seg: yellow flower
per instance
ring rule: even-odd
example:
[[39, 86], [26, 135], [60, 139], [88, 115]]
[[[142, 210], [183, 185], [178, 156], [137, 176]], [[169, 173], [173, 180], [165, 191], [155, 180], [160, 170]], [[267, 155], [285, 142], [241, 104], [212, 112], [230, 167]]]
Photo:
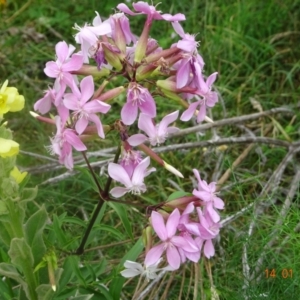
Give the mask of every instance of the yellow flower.
[[15, 166], [13, 170], [10, 172], [10, 176], [11, 176], [15, 179], [18, 184], [21, 183], [26, 176], [27, 174], [27, 172], [22, 172], [22, 174], [16, 166]]
[[12, 140], [1, 138], [0, 139], [0, 156], [5, 158], [6, 157], [14, 156], [14, 155], [18, 154], [19, 150], [19, 144]]
[[25, 100], [23, 96], [18, 94], [18, 90], [14, 87], [7, 87], [8, 83], [7, 79], [3, 84], [0, 90], [0, 118], [4, 114], [10, 111], [14, 112], [22, 110], [24, 107]]

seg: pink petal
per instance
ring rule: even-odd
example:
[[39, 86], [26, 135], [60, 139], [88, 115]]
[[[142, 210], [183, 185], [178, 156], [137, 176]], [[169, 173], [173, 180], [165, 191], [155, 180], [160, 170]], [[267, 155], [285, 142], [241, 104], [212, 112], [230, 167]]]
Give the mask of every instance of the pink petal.
[[100, 112], [104, 114], [108, 112], [111, 107], [112, 106], [99, 100], [92, 100], [84, 105], [84, 110], [90, 113], [96, 113]]
[[115, 187], [111, 189], [110, 193], [113, 197], [118, 198], [122, 197], [122, 196], [128, 192], [129, 192], [129, 189], [128, 188], [120, 187]]
[[150, 249], [145, 258], [145, 265], [147, 265], [147, 266], [155, 264], [159, 260], [161, 256], [164, 251], [164, 244], [162, 243]]
[[129, 9], [127, 5], [123, 3], [120, 4], [116, 7], [121, 11], [127, 14], [134, 16], [134, 15], [138, 15], [138, 13], [135, 13]]
[[132, 105], [132, 103], [130, 102], [126, 102], [128, 103], [125, 103], [121, 111], [121, 118], [123, 122], [125, 125], [129, 125], [133, 124], [137, 117], [138, 112], [138, 108], [137, 105]]
[[212, 257], [213, 255], [214, 257], [215, 251], [214, 246], [212, 242], [212, 240], [208, 240], [205, 242], [204, 249], [204, 255], [208, 258]]
[[193, 116], [197, 107], [201, 102], [199, 101], [197, 101], [189, 105], [189, 108], [186, 110], [185, 110], [181, 116], [180, 120], [183, 121], [189, 121]]
[[197, 169], [193, 169], [194, 176], [195, 176], [199, 184], [200, 181], [201, 183], [201, 178], [198, 170]]
[[195, 245], [188, 242], [184, 237], [180, 236], [173, 236], [171, 239], [171, 243], [177, 247], [181, 248], [186, 251], [190, 252], [194, 252], [199, 250], [198, 249]]
[[84, 151], [88, 149], [86, 147], [80, 139], [75, 133], [70, 130], [66, 130], [65, 133], [65, 137], [67, 142], [73, 146], [77, 151]]
[[173, 22], [178, 21], [184, 21], [186, 19], [184, 14], [178, 13], [179, 14], [175, 14], [174, 16], [169, 14], [165, 14], [161, 15], [161, 16], [164, 20]]
[[220, 221], [220, 215], [215, 211], [211, 202], [209, 202], [205, 207], [206, 210], [214, 223], [216, 223]]
[[57, 78], [59, 72], [60, 72], [58, 67], [56, 63], [57, 62], [51, 61], [46, 63], [46, 67], [44, 69], [44, 73], [49, 77], [53, 78]]
[[137, 134], [130, 136], [127, 140], [127, 142], [132, 146], [137, 146], [143, 143], [147, 140], [147, 137], [145, 135], [141, 134]]
[[166, 251], [167, 259], [168, 262], [171, 267], [175, 270], [176, 270], [180, 267], [180, 263], [181, 261], [180, 256], [176, 247], [168, 247]]
[[151, 220], [152, 226], [154, 230], [158, 236], [162, 241], [165, 241], [168, 237], [167, 230], [162, 215], [155, 211], [152, 211], [151, 216]]
[[200, 109], [197, 116], [197, 122], [199, 123], [203, 121], [206, 115], [206, 107], [203, 103], [200, 107]]
[[108, 168], [108, 172], [110, 176], [110, 177], [126, 186], [127, 187], [132, 187], [132, 184], [130, 179], [126, 171], [121, 165], [114, 163], [109, 163]]
[[77, 122], [76, 123], [75, 127], [76, 131], [78, 134], [82, 134], [84, 130], [85, 130], [88, 124], [88, 120], [85, 118], [79, 118]]
[[56, 54], [58, 58], [58, 59], [62, 64], [65, 61], [68, 56], [69, 50], [67, 43], [64, 41], [60, 42], [58, 42], [55, 47]]
[[176, 78], [176, 87], [178, 88], [182, 88], [187, 85], [188, 82], [190, 78], [190, 67], [189, 60], [187, 59], [182, 59], [182, 60], [179, 67], [177, 71]]
[[176, 208], [169, 217], [166, 224], [166, 227], [168, 238], [170, 238], [174, 236], [177, 230], [177, 225], [178, 227], [180, 217], [180, 213], [178, 209]]
[[149, 115], [142, 113], [141, 113], [139, 117], [138, 124], [138, 128], [143, 131], [150, 137], [154, 136], [156, 132], [156, 130], [151, 117]]
[[189, 252], [185, 251], [185, 254], [187, 258], [191, 261], [195, 262], [196, 264], [199, 260], [200, 258], [200, 251], [191, 253], [192, 252]]
[[147, 157], [141, 161], [135, 168], [132, 177], [132, 181], [133, 185], [140, 185], [143, 181], [145, 176], [145, 172], [150, 163], [150, 159], [151, 158]]
[[80, 103], [75, 95], [68, 93], [69, 94], [65, 94], [63, 101], [64, 106], [69, 109], [75, 111], [79, 110], [80, 108]]
[[74, 54], [69, 61], [64, 64], [63, 67], [63, 71], [68, 72], [79, 70], [82, 67], [83, 63], [83, 56], [78, 54]]
[[224, 203], [222, 199], [218, 197], [214, 197], [213, 199], [214, 205], [215, 208], [220, 209], [224, 209]]
[[80, 102], [83, 104], [87, 102], [92, 96], [94, 92], [94, 83], [93, 78], [91, 75], [82, 79], [82, 80], [80, 84], [81, 94], [81, 98]]
[[218, 72], [216, 72], [212, 74], [207, 78], [206, 82], [207, 86], [211, 87], [214, 82], [215, 82]]
[[102, 124], [99, 118], [96, 114], [91, 114], [90, 113], [89, 118], [96, 126], [99, 137], [101, 137], [103, 139], [105, 138], [105, 134], [104, 133]]
[[146, 100], [147, 101], [142, 102], [139, 106], [139, 107], [141, 111], [142, 112], [148, 115], [152, 118], [154, 118], [156, 115], [156, 104], [154, 100], [150, 94], [149, 92], [149, 95]]
[[195, 189], [193, 191], [193, 195], [199, 198], [200, 200], [208, 202], [208, 201], [212, 201], [212, 195], [209, 193], [205, 191], [199, 191]]
[[44, 114], [50, 111], [52, 103], [51, 98], [50, 96], [45, 96], [45, 97], [38, 100], [34, 105], [34, 109], [35, 111], [39, 111], [42, 114]]
[[174, 22], [172, 22], [172, 25], [176, 33], [182, 38], [184, 38], [185, 34], [185, 33], [182, 27], [178, 21]]
[[163, 135], [167, 130], [168, 125], [172, 123], [178, 118], [179, 112], [180, 111], [176, 111], [172, 113], [165, 116], [161, 121], [158, 128], [158, 135]]

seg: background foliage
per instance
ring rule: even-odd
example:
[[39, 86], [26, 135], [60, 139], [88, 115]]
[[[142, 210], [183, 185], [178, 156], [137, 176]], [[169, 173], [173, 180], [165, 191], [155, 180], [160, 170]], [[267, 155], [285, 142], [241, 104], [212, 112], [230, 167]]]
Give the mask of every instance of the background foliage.
[[[174, 139], [166, 144], [205, 140], [219, 137], [242, 136], [252, 135], [271, 137], [291, 142], [299, 140], [300, 50], [299, 46], [300, 28], [300, 1], [255, 1], [193, 0], [176, 2], [164, 0], [160, 5], [161, 11], [172, 13], [183, 12], [188, 19], [182, 24], [186, 32], [198, 34], [197, 38], [201, 43], [200, 51], [206, 63], [205, 70], [206, 76], [216, 70], [219, 74], [216, 88], [220, 94], [220, 101], [211, 113], [214, 120], [258, 112], [250, 100], [255, 99], [262, 111], [285, 105], [292, 108], [292, 114], [279, 114], [249, 122], [241, 126], [231, 125]], [[213, 282], [221, 299], [240, 299], [242, 294], [252, 299], [278, 299], [283, 298], [296, 299], [300, 292], [299, 187], [297, 179], [288, 212], [283, 219], [281, 212], [299, 170], [299, 154], [292, 155], [283, 172], [283, 176], [266, 193], [262, 191], [273, 174], [280, 174], [278, 167], [289, 152], [284, 148], [266, 144], [253, 147], [223, 185], [221, 195], [227, 205], [222, 218], [238, 212], [251, 203], [263, 203], [260, 212], [252, 207], [222, 229], [215, 258], [211, 260]], [[49, 126], [37, 122], [28, 113], [50, 83], [43, 71], [46, 62], [54, 58], [54, 47], [57, 42], [63, 40], [73, 44], [74, 23], [81, 25], [92, 20], [97, 10], [103, 18], [114, 12], [117, 1], [70, 0], [28, 1], [14, 0], [1, 6], [0, 27], [0, 83], [9, 78], [10, 86], [16, 86], [26, 99], [26, 108], [21, 112], [8, 116], [10, 129], [14, 130], [15, 140], [19, 142], [23, 151], [49, 156], [45, 148], [54, 130]], [[53, 183], [46, 181], [66, 172], [64, 168], [57, 166], [56, 161], [49, 161], [23, 153], [18, 157], [20, 166], [32, 173], [30, 185], [40, 184], [36, 204], [29, 204], [29, 211], [36, 212], [36, 206], [45, 205], [53, 223], [47, 230], [46, 242], [66, 251], [72, 251], [78, 246], [85, 223], [98, 200], [86, 171]], [[63, 252], [58, 251], [60, 268], [68, 264], [73, 266], [72, 274], [65, 275], [61, 285], [65, 284], [66, 295], [75, 286], [91, 293], [97, 290], [105, 295], [105, 289], [98, 284], [96, 279], [111, 274], [111, 279], [117, 278], [117, 270], [112, 272], [112, 267], [117, 266], [123, 256], [135, 244], [130, 235], [139, 236], [145, 223], [144, 211], [122, 207], [128, 214], [128, 222], [121, 218], [110, 205], [89, 238], [87, 248], [102, 246], [97, 250], [87, 252], [82, 258], [83, 269], [78, 267], [78, 257], [65, 258]], [[233, 169], [232, 164], [248, 145], [229, 144], [227, 150], [210, 147], [206, 149], [196, 148], [165, 153], [164, 157], [185, 175], [185, 180], [169, 179], [165, 171], [160, 169], [149, 180], [149, 192], [142, 197], [149, 205], [165, 200], [179, 185], [186, 191], [192, 191], [191, 168], [197, 168], [204, 179], [216, 182], [227, 169]], [[193, 281], [196, 277], [191, 264], [183, 271], [179, 271], [159, 287], [161, 298], [168, 281], [167, 299], [177, 299], [183, 282], [182, 298], [191, 299]], [[170, 24], [157, 21], [151, 32], [152, 36], [160, 41], [164, 47], [175, 42]], [[202, 294], [210, 296], [210, 284], [203, 264], [198, 280], [202, 279]], [[159, 112], [164, 114], [176, 110], [176, 104], [157, 99]], [[90, 145], [94, 151], [114, 146], [114, 135], [110, 140], [96, 141]], [[137, 281], [130, 281], [122, 292], [123, 299], [129, 299]], [[143, 18], [134, 18], [131, 27], [138, 35], [143, 25]], [[245, 279], [244, 259], [245, 247], [248, 254], [246, 261], [253, 276]], [[293, 270], [293, 276], [284, 279], [281, 273], [283, 269]], [[276, 277], [266, 278], [266, 270], [276, 269]], [[118, 118], [120, 103], [115, 103], [116, 112], [110, 119]], [[97, 171], [103, 177], [106, 173], [106, 169], [98, 166]], [[3, 262], [8, 258], [3, 249], [0, 258]], [[253, 234], [248, 235], [250, 224], [254, 225]], [[127, 241], [120, 245], [104, 247], [121, 241]], [[258, 266], [258, 259], [263, 255], [265, 260]], [[140, 201], [132, 196], [132, 201]], [[100, 158], [92, 158], [95, 162]]]

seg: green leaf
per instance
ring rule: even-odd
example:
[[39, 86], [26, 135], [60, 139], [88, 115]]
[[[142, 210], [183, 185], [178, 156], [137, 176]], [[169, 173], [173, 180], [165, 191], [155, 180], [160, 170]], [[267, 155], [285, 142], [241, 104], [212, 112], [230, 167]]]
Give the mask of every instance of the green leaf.
[[27, 285], [25, 281], [23, 279], [21, 275], [17, 270], [14, 265], [6, 263], [0, 263], [0, 273], [3, 277], [4, 276], [8, 277], [18, 282], [23, 285], [23, 284]]
[[28, 244], [25, 240], [24, 238], [14, 238], [11, 242], [10, 251], [9, 249], [8, 253], [11, 258], [12, 263], [18, 267], [23, 273], [25, 277], [25, 281], [27, 282], [28, 286], [28, 298], [32, 300], [38, 299], [35, 290], [36, 286], [36, 282], [33, 271], [33, 263], [34, 261], [31, 249]]
[[[12, 279], [21, 284], [24, 291], [27, 296], [28, 298], [29, 296], [28, 286], [26, 282], [27, 281], [24, 281], [21, 275], [17, 270], [12, 264], [4, 263], [0, 263], [0, 274], [7, 277]], [[1, 290], [2, 292], [2, 289]]]
[[34, 259], [34, 265], [35, 265], [41, 261], [46, 251], [46, 247], [44, 243], [43, 236], [43, 231], [46, 224], [48, 217], [48, 215], [43, 205], [43, 207], [31, 216], [28, 220], [24, 226], [25, 232], [25, 236], [28, 243], [31, 247]]
[[50, 284], [40, 284], [36, 289], [37, 294], [38, 296], [38, 300], [49, 300], [53, 299], [54, 292]]
[[[118, 273], [121, 268], [123, 268], [124, 262], [127, 260], [136, 261], [137, 258], [143, 250], [144, 246], [142, 241], [142, 237], [141, 237], [130, 250], [121, 260], [116, 270]], [[110, 294], [112, 295], [114, 300], [118, 300], [122, 297], [120, 297], [122, 289], [123, 286], [126, 279], [120, 275], [117, 276], [119, 277], [114, 278], [111, 283], [109, 287]]]
[[64, 291], [67, 284], [71, 282], [71, 281], [74, 276], [72, 264], [74, 263], [74, 261], [71, 256], [70, 256], [65, 259], [62, 269], [63, 267], [63, 272], [58, 284], [58, 291], [60, 292]]
[[132, 228], [130, 221], [129, 221], [126, 208], [121, 204], [116, 203], [108, 202], [108, 205], [113, 208], [118, 215], [127, 233], [131, 239], [133, 239]]
[[6, 207], [5, 201], [0, 200], [0, 215], [4, 214], [8, 214], [7, 205]]
[[179, 198], [186, 196], [191, 196], [191, 193], [190, 193], [183, 191], [176, 191], [174, 192], [170, 195], [169, 196], [167, 199], [167, 201], [171, 201], [176, 199]]
[[117, 237], [121, 240], [124, 240], [124, 235], [118, 230], [111, 226], [107, 225], [106, 225], [102, 224], [104, 225], [99, 225], [94, 227], [93, 230], [94, 231], [98, 232], [98, 237], [99, 235], [99, 231], [106, 231]]
[[58, 243], [59, 246], [63, 248], [64, 248], [67, 243], [67, 239], [65, 235], [63, 230], [61, 228], [61, 222], [57, 215], [53, 215], [53, 230], [57, 239]]
[[21, 195], [20, 199], [21, 197], [21, 202], [27, 202], [31, 201], [35, 199], [37, 195], [38, 189], [37, 187], [33, 188], [24, 188], [22, 191]]
[[88, 285], [87, 284], [84, 277], [82, 276], [81, 271], [79, 267], [79, 257], [75, 256], [69, 256], [70, 263], [69, 266], [70, 266], [72, 271], [76, 276], [79, 282], [84, 286]]

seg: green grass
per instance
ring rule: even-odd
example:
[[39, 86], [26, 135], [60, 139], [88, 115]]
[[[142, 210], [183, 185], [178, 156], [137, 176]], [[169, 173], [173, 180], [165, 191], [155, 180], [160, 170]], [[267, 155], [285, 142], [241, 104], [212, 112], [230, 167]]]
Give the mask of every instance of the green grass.
[[[211, 112], [214, 120], [258, 112], [250, 103], [250, 98], [256, 99], [264, 110], [286, 105], [294, 108], [294, 114], [278, 114], [273, 116], [293, 141], [299, 140], [300, 50], [299, 46], [300, 24], [300, 0], [276, 1], [207, 1], [164, 1], [159, 7], [164, 12], [174, 13], [183, 12], [188, 19], [182, 24], [187, 33], [197, 33], [197, 38], [201, 43], [200, 52], [206, 63], [204, 73], [208, 75], [215, 71], [219, 73], [216, 87], [222, 99]], [[294, 155], [284, 172], [281, 181], [266, 194], [259, 195], [269, 179], [287, 153], [286, 149], [268, 145], [256, 145], [232, 173], [221, 189], [221, 196], [227, 204], [221, 218], [234, 214], [251, 203], [265, 203], [264, 209], [257, 215], [250, 209], [221, 230], [220, 238], [216, 244], [216, 255], [211, 261], [213, 281], [221, 300], [232, 299], [286, 299], [297, 300], [300, 293], [300, 252], [299, 231], [293, 231], [299, 224], [299, 185], [293, 198], [291, 207], [279, 228], [274, 228], [298, 167], [299, 153]], [[75, 44], [72, 36], [75, 32], [72, 28], [76, 22], [79, 26], [92, 21], [95, 10], [105, 17], [112, 13], [116, 1], [62, 1], [8, 1], [0, 13], [0, 82], [9, 79], [11, 86], [16, 86], [26, 99], [26, 106], [23, 111], [8, 115], [9, 126], [14, 132], [15, 140], [21, 144], [22, 150], [49, 156], [44, 146], [49, 144], [49, 138], [54, 132], [54, 128], [36, 121], [28, 113], [37, 99], [42, 97], [43, 92], [51, 82], [42, 71], [46, 62], [54, 58], [54, 46], [60, 39]], [[247, 145], [232, 144], [223, 152], [211, 147], [206, 152], [201, 149], [163, 153], [162, 157], [183, 172], [185, 179], [177, 179], [156, 165], [157, 171], [146, 180], [150, 190], [140, 200], [132, 196], [127, 197], [128, 201], [143, 201], [150, 205], [163, 201], [176, 189], [168, 182], [169, 177], [186, 191], [192, 191], [193, 187], [190, 178], [193, 168], [197, 168], [204, 179], [211, 181], [214, 176], [220, 177], [243, 151]], [[45, 204], [50, 216], [65, 214], [83, 219], [83, 210], [89, 216], [98, 200], [86, 173], [53, 184], [41, 185], [36, 203]], [[279, 127], [274, 125], [269, 117], [244, 124], [258, 137], [269, 126], [268, 137], [286, 139]], [[134, 243], [128, 243], [119, 247], [104, 248], [101, 252], [107, 262], [107, 275]], [[165, 22], [155, 22], [150, 34], [166, 47], [175, 42], [176, 38], [171, 38], [172, 28]], [[257, 274], [243, 287], [245, 283], [242, 260], [244, 245], [248, 252], [247, 262], [252, 273], [256, 266], [257, 260], [263, 253], [266, 257]], [[95, 231], [87, 247], [92, 247], [118, 242], [121, 238], [104, 231]], [[69, 244], [68, 250], [76, 248], [83, 228], [79, 225], [63, 224]], [[137, 212], [128, 206], [129, 218], [136, 236], [140, 235], [145, 223], [144, 211]], [[200, 283], [193, 283], [189, 291], [190, 278], [194, 276], [193, 265], [187, 264], [182, 299], [193, 299], [194, 284], [199, 284], [198, 300], [200, 296]], [[113, 210], [108, 209], [102, 223], [119, 229], [125, 240], [129, 238]], [[35, 185], [64, 172], [63, 168], [57, 171], [45, 171], [31, 175], [30, 185]], [[169, 288], [168, 299], [178, 299], [183, 272], [178, 270]], [[225, 137], [245, 135], [245, 130], [232, 125], [215, 129], [218, 136]], [[21, 167], [32, 168], [49, 162], [22, 154], [18, 158]], [[118, 136], [111, 134], [105, 143], [99, 140], [91, 144], [92, 151], [114, 146]], [[159, 117], [178, 108], [177, 104], [158, 100], [158, 111]], [[210, 299], [210, 282], [202, 262], [200, 275], [206, 299]], [[196, 134], [168, 140], [167, 145], [197, 140]], [[137, 283], [136, 278], [123, 289], [124, 299], [129, 299]], [[101, 261], [95, 252], [90, 252], [84, 256], [83, 264], [90, 266], [89, 261]], [[114, 107], [116, 112], [103, 120], [108, 123], [119, 117], [120, 100]], [[137, 17], [131, 27], [138, 35], [142, 27], [142, 18]], [[281, 278], [282, 269], [293, 269], [293, 278]], [[276, 278], [266, 278], [265, 269], [276, 269]], [[277, 229], [276, 239], [269, 249], [264, 248], [272, 238], [275, 229]], [[199, 140], [212, 139], [213, 131], [208, 130]], [[248, 238], [249, 226], [255, 220], [253, 234]], [[177, 121], [179, 127], [190, 127], [192, 123], [184, 124]], [[29, 4], [24, 10], [20, 10], [25, 3]], [[166, 286], [161, 286], [161, 296]], [[218, 160], [220, 166], [214, 168]], [[96, 168], [98, 175], [101, 168]], [[100, 280], [106, 277], [102, 274]]]

